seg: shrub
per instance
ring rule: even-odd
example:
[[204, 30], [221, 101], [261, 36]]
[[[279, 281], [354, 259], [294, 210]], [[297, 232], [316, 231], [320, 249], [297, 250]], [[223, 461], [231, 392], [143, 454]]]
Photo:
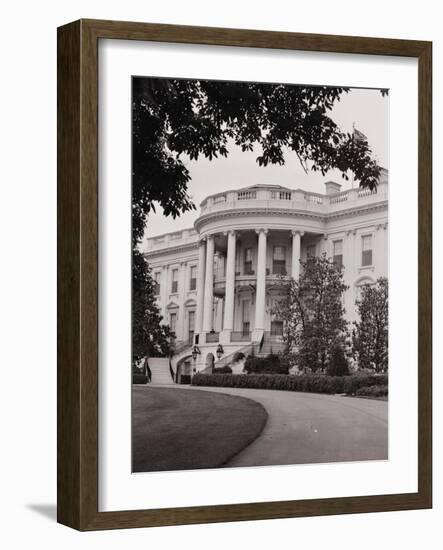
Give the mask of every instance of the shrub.
[[387, 385], [388, 381], [388, 375], [364, 374], [356, 374], [346, 377], [345, 376], [344, 393], [351, 395], [355, 395], [358, 389], [365, 387], [370, 387], [378, 385]]
[[349, 364], [342, 347], [337, 345], [333, 348], [327, 370], [327, 374], [331, 376], [344, 376], [349, 375]]
[[355, 394], [356, 396], [379, 397], [383, 397], [388, 396], [388, 385], [375, 385], [373, 386], [365, 386], [358, 389]]
[[268, 373], [271, 374], [288, 374], [288, 365], [281, 362], [279, 356], [272, 353], [265, 357], [257, 357], [251, 354], [247, 359], [245, 363], [244, 368], [247, 373], [262, 374]]
[[330, 376], [322, 374], [311, 374], [295, 376], [290, 375], [270, 374], [243, 374], [239, 375], [225, 374], [215, 374], [209, 375], [198, 373], [192, 378], [192, 385], [199, 386], [226, 387], [232, 387], [262, 389], [270, 389], [292, 391], [308, 392], [330, 394], [341, 394], [345, 393], [353, 395], [360, 388], [368, 386], [383, 385], [387, 385], [387, 376], [376, 376], [378, 375], [362, 376], [353, 375], [347, 376]]
[[227, 365], [226, 365], [222, 367], [214, 367], [213, 372], [213, 374], [232, 374], [232, 369]]
[[135, 373], [134, 371], [133, 375], [133, 379], [132, 377], [133, 384], [147, 384], [148, 382], [148, 378], [146, 374], [142, 373]]

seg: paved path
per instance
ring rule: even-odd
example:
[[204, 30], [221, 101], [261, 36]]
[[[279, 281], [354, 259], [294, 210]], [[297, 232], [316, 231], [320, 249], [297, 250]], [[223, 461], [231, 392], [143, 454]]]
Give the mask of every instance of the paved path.
[[257, 439], [227, 463], [226, 467], [338, 462], [372, 460], [386, 460], [388, 456], [388, 403], [384, 401], [296, 392], [234, 388], [212, 388], [188, 386], [189, 391], [213, 391], [246, 397], [259, 402], [264, 406], [269, 416], [263, 432]]

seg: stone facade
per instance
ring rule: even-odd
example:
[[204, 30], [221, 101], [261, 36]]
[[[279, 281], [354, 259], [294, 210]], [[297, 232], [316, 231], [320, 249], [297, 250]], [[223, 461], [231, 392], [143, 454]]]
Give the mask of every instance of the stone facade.
[[[357, 188], [341, 192], [339, 183], [326, 182], [324, 195], [299, 189], [290, 189], [275, 185], [258, 185], [208, 196], [200, 205], [200, 212], [193, 228], [147, 239], [144, 244], [144, 251], [157, 284], [158, 304], [164, 319], [176, 333], [177, 363], [186, 365], [187, 372], [202, 370], [213, 362], [218, 344], [223, 346], [223, 357], [231, 356], [236, 350], [246, 349], [249, 344], [261, 341], [264, 336], [278, 340], [281, 324], [270, 313], [274, 301], [278, 296], [275, 284], [282, 274], [298, 278], [301, 260], [306, 260], [307, 256], [324, 254], [343, 263], [345, 283], [350, 287], [344, 296], [347, 319], [352, 322], [356, 318], [355, 301], [361, 285], [373, 282], [379, 277], [388, 275], [388, 172], [384, 170], [376, 193]], [[190, 358], [191, 345], [197, 343], [201, 354], [194, 363]]]

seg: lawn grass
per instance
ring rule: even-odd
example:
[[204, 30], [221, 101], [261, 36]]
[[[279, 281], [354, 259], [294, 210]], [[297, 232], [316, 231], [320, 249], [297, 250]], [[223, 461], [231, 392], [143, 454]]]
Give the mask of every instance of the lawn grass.
[[133, 386], [132, 417], [132, 440], [133, 472], [144, 472], [182, 470], [220, 467], [254, 440], [260, 434], [267, 420], [267, 413], [261, 404], [246, 398], [197, 390], [173, 388], [157, 388], [146, 386]]

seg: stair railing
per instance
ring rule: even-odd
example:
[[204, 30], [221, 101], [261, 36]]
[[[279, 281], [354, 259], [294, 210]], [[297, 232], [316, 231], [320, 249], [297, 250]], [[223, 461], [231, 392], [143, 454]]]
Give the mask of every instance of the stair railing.
[[263, 332], [260, 342], [259, 347], [259, 352], [261, 352], [264, 344], [265, 336], [265, 332]]
[[237, 354], [242, 353], [245, 355], [253, 350], [254, 348], [257, 344], [255, 343], [250, 343], [224, 357], [215, 363], [214, 366], [216, 368], [220, 368], [229, 365]]
[[150, 368], [149, 365], [148, 361], [148, 357], [146, 357], [145, 362], [145, 373], [148, 379], [148, 382], [151, 382], [152, 378], [152, 373]]
[[169, 369], [172, 381], [175, 383], [175, 374], [172, 366], [171, 359], [171, 355], [169, 358]]

